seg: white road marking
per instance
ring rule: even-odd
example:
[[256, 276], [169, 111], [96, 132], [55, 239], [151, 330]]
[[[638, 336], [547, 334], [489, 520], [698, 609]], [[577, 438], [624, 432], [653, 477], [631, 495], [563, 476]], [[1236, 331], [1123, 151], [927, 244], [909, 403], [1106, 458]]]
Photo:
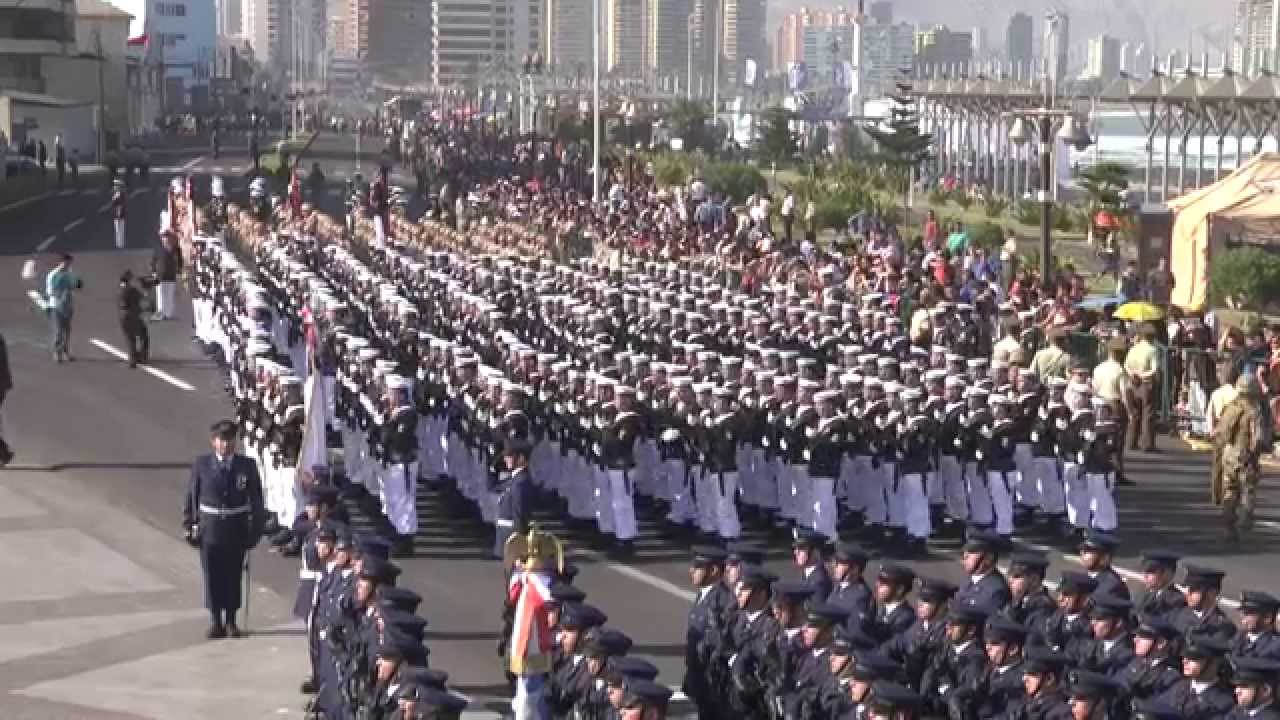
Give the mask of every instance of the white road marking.
[[197, 165], [206, 158], [202, 155], [177, 168], [177, 172], [184, 173]]
[[44, 239], [36, 248], [36, 252], [43, 252], [49, 248], [57, 239], [57, 234], [51, 235]]
[[605, 556], [595, 551], [583, 548], [574, 549], [574, 554], [589, 558], [606, 568], [684, 601], [691, 602], [695, 599], [695, 593], [666, 580], [634, 567], [608, 560]]
[[[150, 365], [141, 364], [137, 366], [152, 376], [188, 392], [193, 392], [195, 388], [186, 382]], [[125, 352], [97, 338], [91, 338], [90, 343], [110, 355], [127, 362], [130, 358]]]
[[72, 189], [67, 189], [59, 192], [58, 195], [61, 196], [68, 196], [76, 194], [76, 190]]
[[136, 188], [130, 192], [130, 197], [135, 197], [143, 193], [147, 192], [148, 188]]
[[80, 225], [85, 222], [84, 218], [80, 218], [73, 221], [64, 226], [63, 232], [70, 232]]
[[100, 213], [109, 211], [111, 208], [111, 203], [109, 202], [97, 209]]
[[11, 211], [53, 196], [54, 192], [47, 192], [42, 194], [33, 196], [10, 204], [0, 208], [0, 213]]

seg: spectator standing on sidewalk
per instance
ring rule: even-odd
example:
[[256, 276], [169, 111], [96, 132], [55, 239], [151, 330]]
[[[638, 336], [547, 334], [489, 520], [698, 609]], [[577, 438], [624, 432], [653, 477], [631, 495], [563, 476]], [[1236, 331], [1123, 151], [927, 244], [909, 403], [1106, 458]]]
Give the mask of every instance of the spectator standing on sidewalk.
[[41, 174], [43, 175], [47, 174], [48, 150], [43, 140], [39, 140], [37, 148], [37, 158], [40, 168]]
[[1128, 352], [1124, 362], [1125, 370], [1129, 373], [1131, 382], [1131, 402], [1128, 439], [1129, 449], [1150, 452], [1154, 451], [1154, 423], [1156, 407], [1161, 398], [1159, 350], [1155, 347], [1156, 329], [1148, 323], [1140, 328], [1137, 341]]
[[54, 360], [59, 363], [74, 360], [69, 348], [74, 310], [73, 291], [83, 289], [83, 282], [74, 272], [72, 268], [73, 257], [69, 254], [63, 254], [58, 264], [46, 275], [43, 305], [50, 319], [51, 331], [51, 343]]
[[115, 244], [118, 249], [124, 249], [126, 245], [126, 239], [127, 193], [125, 182], [117, 178], [113, 183], [113, 193], [110, 203], [115, 239]]
[[60, 189], [64, 186], [67, 163], [67, 156], [65, 148], [60, 134], [55, 137], [55, 148], [54, 152], [56, 175], [57, 173], [57, 184]]
[[156, 311], [153, 320], [169, 320], [175, 318], [175, 293], [177, 280], [182, 268], [182, 260], [175, 233], [171, 230], [166, 230], [161, 233], [161, 244], [153, 253], [151, 268], [156, 281]]
[[80, 162], [78, 150], [73, 148], [68, 159], [68, 164], [71, 175], [72, 187], [79, 190], [79, 172]]

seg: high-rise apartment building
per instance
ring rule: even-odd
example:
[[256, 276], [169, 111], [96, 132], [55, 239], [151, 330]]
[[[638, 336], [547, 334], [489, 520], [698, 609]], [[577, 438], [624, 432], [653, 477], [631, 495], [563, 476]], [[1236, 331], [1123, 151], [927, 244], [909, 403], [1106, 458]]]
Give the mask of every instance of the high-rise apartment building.
[[1122, 67], [1121, 59], [1122, 45], [1118, 39], [1103, 34], [1089, 40], [1086, 67], [1082, 78], [1109, 82], [1118, 77]]
[[647, 0], [608, 0], [606, 21], [607, 33], [607, 68], [609, 72], [628, 77], [638, 77], [644, 74], [646, 69], [645, 52], [647, 45]]
[[229, 37], [241, 35], [243, 28], [242, 13], [243, 15], [242, 0], [215, 0], [216, 32], [218, 37]]
[[1232, 66], [1239, 72], [1255, 74], [1264, 69], [1274, 72], [1280, 65], [1277, 59], [1277, 49], [1280, 45], [1280, 0], [1236, 0], [1235, 9]]
[[[591, 20], [593, 16], [592, 0], [548, 0], [546, 7], [545, 56], [549, 65], [560, 73], [586, 77], [590, 74], [593, 39]], [[601, 43], [602, 51], [607, 49], [607, 43]]]
[[291, 25], [293, 21], [293, 0], [244, 0], [242, 7], [243, 35], [253, 51], [255, 60], [282, 73], [286, 71], [291, 65], [293, 51]]
[[1048, 72], [1048, 76], [1055, 90], [1061, 88], [1067, 78], [1068, 68], [1068, 54], [1070, 38], [1069, 31], [1069, 17], [1064, 13], [1056, 11], [1050, 11], [1046, 17], [1044, 33], [1043, 53], [1044, 65]]
[[[431, 78], [436, 85], [447, 85], [475, 80], [489, 68], [501, 66], [516, 69], [524, 56], [545, 51], [544, 34], [547, 22], [541, 0], [433, 0], [431, 21]], [[583, 22], [589, 25], [589, 13]]]
[[1034, 76], [1034, 25], [1032, 17], [1026, 13], [1018, 12], [1011, 17], [1006, 30], [1005, 41], [1005, 51], [1006, 57], [1012, 68], [1012, 74], [1016, 77], [1026, 79]]
[[867, 17], [871, 25], [891, 25], [893, 22], [893, 8], [892, 3], [888, 0], [878, 0], [871, 3], [867, 11]]
[[864, 99], [882, 97], [893, 92], [896, 84], [905, 74], [911, 72], [914, 60], [915, 27], [909, 23], [904, 22], [895, 24], [865, 24], [862, 33], [862, 83], [861, 94]]
[[723, 6], [722, 39], [722, 82], [731, 87], [743, 86], [746, 75], [746, 64], [749, 59], [757, 65], [757, 76], [766, 64], [764, 35], [766, 9], [765, 0], [721, 0]]
[[681, 88], [686, 86], [689, 69], [689, 0], [647, 0], [646, 29], [646, 69], [657, 78], [676, 77]]
[[954, 31], [941, 25], [925, 31], [917, 32], [914, 37], [914, 65], [917, 69], [930, 74], [939, 71], [943, 73], [953, 73], [967, 70], [967, 66], [973, 60], [973, 37], [971, 32]]

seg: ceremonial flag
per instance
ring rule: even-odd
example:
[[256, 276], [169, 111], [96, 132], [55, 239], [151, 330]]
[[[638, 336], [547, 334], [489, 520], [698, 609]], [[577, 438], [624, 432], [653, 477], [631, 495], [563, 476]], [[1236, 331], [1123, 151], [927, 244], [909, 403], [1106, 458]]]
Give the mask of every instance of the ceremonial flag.
[[313, 373], [308, 376], [304, 389], [304, 398], [305, 418], [301, 445], [296, 468], [299, 477], [304, 478], [304, 484], [308, 486], [312, 483], [311, 469], [316, 466], [328, 466], [326, 427], [326, 407], [325, 386], [321, 375]]
[[510, 671], [516, 675], [545, 672], [549, 670], [553, 636], [547, 620], [547, 606], [551, 601], [548, 577], [536, 573], [524, 572], [509, 585], [509, 603], [515, 605], [515, 610], [509, 655]]

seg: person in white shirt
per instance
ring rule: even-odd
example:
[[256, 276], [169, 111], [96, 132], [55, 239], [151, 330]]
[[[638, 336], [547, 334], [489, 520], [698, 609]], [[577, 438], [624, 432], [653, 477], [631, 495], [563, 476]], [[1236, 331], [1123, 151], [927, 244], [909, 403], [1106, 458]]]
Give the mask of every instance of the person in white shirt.
[[781, 206], [780, 213], [783, 224], [784, 238], [787, 243], [792, 242], [796, 199], [793, 191], [788, 187]]

